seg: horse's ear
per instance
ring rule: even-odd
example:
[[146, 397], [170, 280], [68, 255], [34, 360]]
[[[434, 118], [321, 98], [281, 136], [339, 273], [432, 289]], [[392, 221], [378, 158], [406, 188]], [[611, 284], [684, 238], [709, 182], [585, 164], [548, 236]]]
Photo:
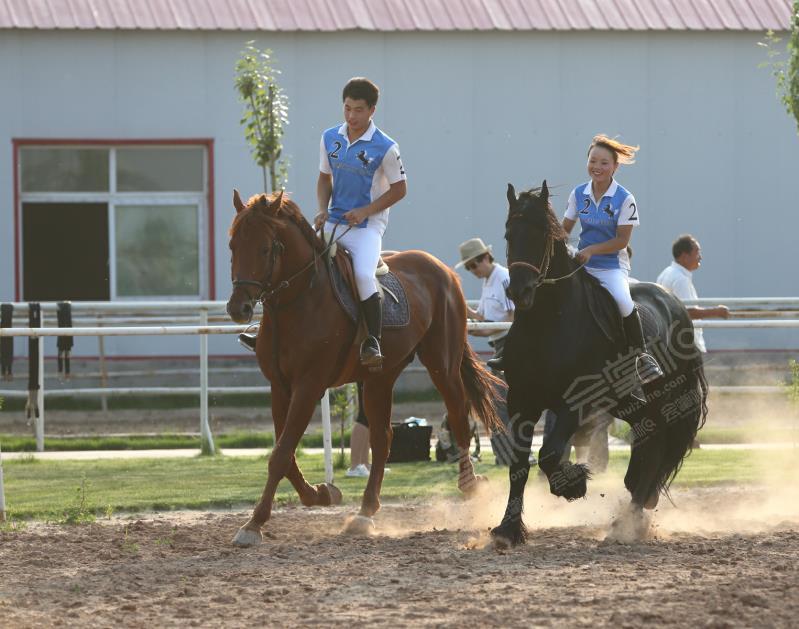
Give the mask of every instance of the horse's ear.
[[544, 201], [548, 201], [549, 197], [549, 192], [546, 180], [543, 180], [540, 196]]
[[241, 199], [240, 194], [238, 190], [234, 188], [233, 195], [233, 204], [235, 209], [237, 213], [240, 213], [245, 207]]
[[282, 205], [284, 191], [281, 189], [279, 193], [276, 195], [271, 203], [268, 207], [268, 211], [275, 216], [279, 211]]
[[517, 199], [514, 186], [510, 183], [508, 183], [507, 196], [508, 202], [512, 205], [516, 203]]

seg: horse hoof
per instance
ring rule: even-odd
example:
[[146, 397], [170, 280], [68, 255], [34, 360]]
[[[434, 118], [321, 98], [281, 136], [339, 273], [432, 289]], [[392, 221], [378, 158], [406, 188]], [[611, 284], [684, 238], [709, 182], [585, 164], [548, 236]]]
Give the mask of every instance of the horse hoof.
[[343, 496], [340, 490], [334, 485], [330, 483], [322, 483], [315, 486], [318, 496], [318, 500], [317, 504], [320, 506], [328, 506], [341, 504]]
[[659, 500], [659, 492], [654, 492], [648, 499], [644, 505], [644, 509], [651, 510], [655, 509], [657, 507]]
[[587, 492], [587, 482], [591, 477], [590, 472], [587, 466], [583, 464], [573, 464], [568, 462], [562, 464], [555, 470], [549, 474], [549, 479], [550, 491], [553, 495], [565, 498], [569, 502], [585, 496]]
[[360, 515], [354, 515], [345, 524], [344, 530], [345, 534], [362, 536], [374, 534], [376, 527], [373, 518]]
[[648, 515], [643, 512], [640, 508], [629, 508], [613, 521], [606, 537], [606, 541], [613, 541], [625, 544], [629, 544], [647, 540], [650, 528], [650, 520]]
[[260, 530], [254, 530], [250, 529], [245, 526], [242, 526], [235, 535], [232, 541], [233, 545], [240, 547], [250, 547], [260, 545], [263, 540]]
[[482, 488], [488, 487], [488, 478], [483, 475], [475, 475], [474, 478], [459, 484], [459, 490], [464, 494], [466, 498], [472, 498], [476, 496]]
[[508, 524], [502, 524], [490, 530], [490, 534], [492, 538], [495, 549], [500, 550], [506, 550], [521, 544], [526, 543], [527, 535], [526, 528], [522, 522], [518, 525]]

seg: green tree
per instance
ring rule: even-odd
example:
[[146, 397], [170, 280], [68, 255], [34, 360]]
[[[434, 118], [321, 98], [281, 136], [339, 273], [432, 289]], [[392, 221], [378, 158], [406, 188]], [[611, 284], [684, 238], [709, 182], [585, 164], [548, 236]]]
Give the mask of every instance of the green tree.
[[771, 30], [767, 32], [765, 41], [759, 44], [766, 49], [769, 60], [762, 65], [770, 67], [777, 83], [777, 95], [787, 112], [795, 119], [799, 133], [799, 0], [794, 0], [792, 8], [790, 27], [787, 44], [781, 49], [782, 38], [778, 37]]
[[282, 156], [284, 127], [288, 125], [288, 100], [277, 81], [280, 71], [273, 67], [272, 53], [271, 49], [259, 50], [251, 40], [246, 46], [236, 64], [235, 86], [241, 102], [245, 105], [245, 112], [239, 123], [245, 127], [245, 135], [257, 164], [263, 169], [264, 192], [273, 192], [284, 187], [287, 183], [288, 164], [286, 158]]

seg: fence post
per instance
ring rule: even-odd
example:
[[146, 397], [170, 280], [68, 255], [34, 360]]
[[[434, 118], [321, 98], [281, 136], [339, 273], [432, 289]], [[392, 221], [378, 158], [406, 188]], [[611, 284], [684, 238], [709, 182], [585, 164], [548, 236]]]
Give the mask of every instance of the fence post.
[[[210, 430], [208, 412], [208, 334], [200, 334], [200, 379], [201, 431], [201, 452], [205, 455], [215, 455], [215, 450], [213, 438]], [[200, 314], [201, 321], [201, 325], [208, 326], [208, 309], [203, 307]]]
[[36, 447], [38, 452], [44, 452], [45, 407], [44, 399], [45, 394], [44, 353], [44, 337], [38, 337], [39, 348], [38, 365], [39, 381], [40, 385], [37, 393], [38, 415], [34, 416], [36, 436]]
[[324, 458], [325, 474], [325, 479], [327, 483], [333, 483], [332, 437], [329, 389], [326, 389], [321, 401], [321, 409], [323, 433]]
[[6, 509], [5, 505], [4, 484], [2, 462], [2, 450], [0, 446], [0, 522], [6, 521]]
[[[108, 380], [104, 342], [104, 336], [100, 335], [98, 337], [98, 344], [100, 376], [100, 388], [107, 388]], [[108, 415], [108, 400], [107, 395], [103, 394], [101, 396], [101, 409], [106, 418]], [[103, 327], [102, 314], [97, 315], [97, 327]]]

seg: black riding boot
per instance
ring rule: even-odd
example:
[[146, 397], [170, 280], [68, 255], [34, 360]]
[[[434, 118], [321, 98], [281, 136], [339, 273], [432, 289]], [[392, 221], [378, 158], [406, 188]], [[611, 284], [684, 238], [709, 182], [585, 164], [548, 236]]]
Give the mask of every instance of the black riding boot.
[[382, 324], [382, 301], [379, 293], [375, 293], [367, 299], [361, 302], [362, 309], [368, 333], [367, 337], [362, 343], [360, 349], [360, 359], [361, 365], [368, 367], [371, 371], [381, 371], [383, 358], [381, 351], [380, 344]]
[[246, 349], [247, 349], [255, 353], [256, 349], [256, 342], [257, 336], [256, 334], [240, 333], [238, 336], [238, 340], [239, 344]]
[[663, 372], [655, 359], [647, 351], [641, 321], [637, 307], [635, 307], [632, 313], [623, 319], [623, 326], [629, 347], [636, 351], [636, 369], [639, 377], [642, 384], [647, 384], [663, 376]]

